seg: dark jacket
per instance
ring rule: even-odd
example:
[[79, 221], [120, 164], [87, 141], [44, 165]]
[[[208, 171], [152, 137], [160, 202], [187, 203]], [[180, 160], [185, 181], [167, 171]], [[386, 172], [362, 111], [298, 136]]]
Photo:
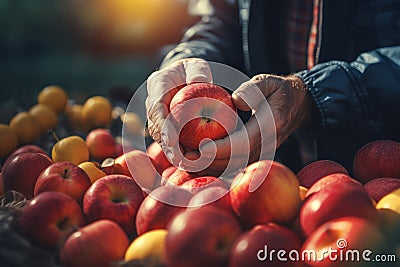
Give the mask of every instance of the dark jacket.
[[[315, 58], [316, 66], [309, 70], [301, 71], [297, 73], [306, 83], [319, 111], [319, 117], [313, 128], [301, 132], [300, 144], [313, 138], [316, 144], [316, 154], [318, 159], [331, 159], [342, 163], [351, 172], [352, 160], [357, 149], [367, 142], [376, 139], [390, 139], [400, 141], [400, 0], [320, 0], [319, 7], [320, 21], [318, 25], [317, 51]], [[210, 0], [214, 13], [203, 16], [201, 20], [187, 31], [181, 43], [166, 56], [163, 65], [182, 58], [197, 57], [226, 64], [241, 70], [250, 76], [261, 73], [289, 74], [289, 69], [284, 61], [279, 37], [282, 33], [277, 25], [281, 15], [281, 1], [267, 0], [243, 0], [238, 2], [226, 0]], [[293, 163], [294, 170], [302, 166]]]

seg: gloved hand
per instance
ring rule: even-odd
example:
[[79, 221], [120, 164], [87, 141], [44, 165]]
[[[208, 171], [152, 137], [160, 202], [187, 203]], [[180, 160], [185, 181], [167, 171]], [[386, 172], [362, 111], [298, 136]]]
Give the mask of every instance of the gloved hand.
[[[265, 74], [261, 74], [253, 77], [250, 81], [243, 83], [232, 95], [234, 103], [238, 109], [245, 111], [252, 111], [252, 116], [241, 129], [235, 132], [228, 137], [204, 144], [200, 149], [203, 157], [207, 158], [208, 155], [216, 155], [213, 162], [206, 171], [210, 173], [217, 173], [223, 171], [230, 159], [232, 162], [232, 167], [243, 165], [243, 160], [248, 160], [248, 163], [273, 156], [275, 149], [281, 145], [289, 136], [309, 119], [312, 100], [303, 81], [298, 77], [293, 75], [285, 77]], [[248, 145], [242, 145], [247, 137]]]
[[175, 127], [167, 118], [169, 111], [169, 106], [172, 99], [177, 92], [185, 85], [196, 82], [212, 82], [212, 77], [209, 64], [205, 60], [196, 58], [191, 58], [178, 61], [164, 68], [154, 72], [150, 75], [147, 81], [147, 86], [148, 96], [146, 100], [146, 107], [148, 122], [148, 130], [153, 139], [162, 145], [169, 159], [177, 166], [182, 159], [177, 157], [179, 146], [178, 142], [179, 140]]

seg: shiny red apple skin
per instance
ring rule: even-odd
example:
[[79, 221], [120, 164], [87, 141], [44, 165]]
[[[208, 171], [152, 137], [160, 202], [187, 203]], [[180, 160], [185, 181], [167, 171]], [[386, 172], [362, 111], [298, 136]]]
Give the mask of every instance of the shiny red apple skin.
[[121, 174], [132, 177], [143, 190], [147, 190], [151, 191], [159, 184], [160, 176], [156, 169], [156, 165], [150, 157], [144, 152], [140, 150], [132, 150], [120, 156], [115, 159], [113, 165], [105, 169], [106, 174]]
[[363, 218], [372, 221], [376, 221], [378, 217], [377, 212], [371, 199], [363, 188], [356, 187], [352, 184], [341, 183], [329, 186], [309, 196], [305, 201], [301, 208], [299, 217], [301, 229], [306, 236], [310, 235], [314, 230], [324, 223], [337, 218], [350, 216]]
[[[257, 225], [248, 230], [240, 235], [235, 241], [230, 252], [229, 267], [241, 267], [250, 266], [254, 267], [263, 266], [301, 266], [300, 264], [292, 261], [280, 261], [275, 254], [271, 262], [267, 251], [275, 250], [276, 252], [283, 249], [287, 253], [284, 257], [288, 258], [288, 253], [292, 250], [298, 250], [301, 248], [302, 242], [299, 236], [291, 229], [276, 224], [270, 223], [271, 224]], [[266, 245], [268, 249], [264, 249]]]
[[26, 144], [28, 145], [23, 145], [15, 149], [7, 158], [7, 159], [19, 154], [26, 153], [40, 153], [46, 155], [48, 154], [40, 147], [36, 145], [32, 144]]
[[275, 161], [268, 160], [264, 160], [250, 164], [245, 168], [244, 173], [238, 173], [232, 182], [231, 187], [230, 196], [233, 209], [244, 225], [251, 227], [257, 224], [261, 224], [269, 222], [274, 222], [284, 224], [291, 224], [297, 216], [301, 204], [298, 179], [290, 169], [284, 165]]
[[[223, 138], [235, 130], [237, 121], [237, 116], [231, 116], [236, 113], [236, 108], [229, 93], [218, 85], [206, 83], [195, 83], [189, 84], [178, 91], [172, 99], [170, 105], [171, 116], [179, 132], [179, 141], [184, 148], [192, 150], [198, 150], [200, 142], [205, 138], [209, 138], [213, 140]], [[190, 100], [196, 99], [200, 103], [193, 104]]]
[[205, 207], [198, 209], [189, 209], [178, 214], [172, 219], [167, 228], [168, 232], [166, 239], [166, 258], [168, 266], [181, 267], [203, 267], [201, 266], [215, 267], [226, 266], [228, 261], [229, 253], [232, 244], [241, 232], [240, 224], [232, 214], [209, 207]]
[[[174, 187], [159, 187], [152, 191], [150, 195], [146, 196], [139, 208], [136, 219], [136, 226], [137, 234], [140, 235], [150, 230], [159, 229], [165, 229], [168, 223], [173, 216], [179, 212], [186, 209], [187, 204], [192, 196], [190, 192], [179, 187]], [[162, 201], [166, 199], [169, 203]]]
[[198, 177], [199, 176], [195, 173], [188, 172], [185, 170], [171, 166], [173, 167], [168, 167], [163, 173], [163, 175], [161, 181], [161, 185], [170, 186], [175, 186], [179, 185], [179, 186], [188, 181], [194, 178]]
[[188, 203], [188, 207], [192, 208], [201, 207], [208, 207], [210, 206], [215, 208], [233, 213], [231, 204], [229, 191], [226, 187], [216, 186], [211, 186], [213, 187], [208, 187], [194, 194]]
[[400, 188], [400, 179], [396, 178], [387, 178], [384, 177], [380, 178], [376, 178], [372, 180], [371, 180], [364, 185], [364, 187], [368, 194], [377, 202], [384, 196], [399, 188]]
[[54, 249], [59, 248], [68, 236], [79, 227], [84, 224], [84, 219], [80, 207], [76, 201], [67, 195], [59, 192], [43, 192], [32, 199], [23, 209], [21, 215], [17, 218], [19, 230], [23, 235], [36, 244], [47, 249]]
[[[360, 258], [362, 261], [362, 254], [364, 250], [369, 250], [374, 251], [385, 243], [384, 237], [377, 227], [367, 220], [356, 217], [342, 217], [325, 223], [320, 226], [307, 238], [303, 244], [301, 251], [305, 251], [306, 250], [315, 252], [318, 260], [311, 258], [305, 257], [305, 262], [310, 266], [320, 267], [337, 266], [354, 266], [354, 264], [358, 265], [361, 262], [352, 261], [350, 255], [347, 262], [345, 257], [341, 262], [339, 256], [341, 252], [346, 256], [346, 251], [353, 250], [357, 250], [360, 254]], [[337, 260], [331, 261], [326, 251], [330, 248], [338, 252], [331, 257], [337, 256]], [[373, 256], [369, 255], [371, 259]]]
[[330, 160], [319, 160], [313, 162], [309, 164], [304, 167], [296, 174], [298, 178], [301, 185], [307, 188], [309, 188], [317, 181], [321, 178], [330, 174], [337, 173], [341, 173], [349, 175], [348, 171], [344, 167], [338, 163], [334, 161]]
[[355, 178], [363, 183], [366, 183], [371, 180], [377, 178], [383, 177], [400, 178], [400, 143], [395, 141], [389, 140], [376, 140], [366, 144], [358, 150], [353, 160], [353, 170]]
[[331, 187], [337, 185], [335, 184], [343, 183], [356, 187], [362, 190], [364, 189], [362, 184], [358, 181], [347, 175], [342, 173], [334, 173], [323, 177], [313, 184], [309, 189], [306, 194], [306, 198], [315, 193], [327, 187]]
[[115, 149], [116, 145], [115, 139], [109, 131], [105, 129], [101, 128], [96, 129], [92, 130], [87, 134], [85, 141], [88, 148], [89, 148], [90, 156], [98, 160], [103, 160], [107, 158], [114, 157], [116, 153]]
[[69, 162], [57, 162], [52, 164], [42, 171], [37, 180], [35, 185], [34, 194], [35, 196], [43, 192], [50, 191], [55, 191], [67, 194], [75, 200], [78, 204], [82, 205], [83, 197], [87, 189], [91, 186], [91, 182], [87, 174], [83, 170], [73, 163]]
[[66, 241], [60, 253], [60, 260], [63, 267], [110, 267], [115, 262], [123, 260], [125, 252], [129, 244], [129, 240], [125, 233], [116, 222], [105, 219], [100, 219], [81, 228], [69, 237]]
[[48, 156], [41, 153], [32, 153], [28, 152], [15, 155], [7, 160], [3, 167], [2, 171], [3, 181], [3, 188], [4, 192], [11, 190], [15, 190], [22, 194], [30, 200], [34, 195], [34, 188], [38, 177], [42, 171], [53, 163], [51, 159]]
[[84, 196], [83, 205], [83, 210], [87, 221], [90, 222], [101, 219], [108, 219], [114, 221], [119, 224], [121, 228], [125, 231], [127, 235], [135, 234], [135, 225], [136, 215], [139, 207], [144, 198], [142, 190], [132, 178], [122, 175], [107, 175], [96, 181], [87, 191]]
[[222, 180], [216, 177], [212, 176], [203, 176], [199, 177], [193, 178], [181, 184], [181, 187], [189, 191], [193, 194], [210, 187], [218, 186], [221, 187], [228, 188], [228, 185]]
[[161, 174], [162, 174], [165, 169], [171, 166], [173, 166], [168, 159], [165, 154], [160, 145], [156, 142], [152, 142], [147, 148], [146, 151], [149, 156], [153, 161], [156, 165], [156, 168], [160, 175]]

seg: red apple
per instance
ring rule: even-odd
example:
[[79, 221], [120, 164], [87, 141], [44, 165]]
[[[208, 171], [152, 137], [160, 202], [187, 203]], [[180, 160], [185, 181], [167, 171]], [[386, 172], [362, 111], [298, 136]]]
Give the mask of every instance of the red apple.
[[83, 208], [86, 219], [90, 222], [100, 219], [109, 219], [118, 223], [125, 232], [129, 235], [135, 232], [135, 220], [138, 209], [144, 197], [141, 189], [132, 178], [122, 175], [108, 175], [97, 180], [84, 195]]
[[122, 155], [114, 160], [110, 158], [105, 160], [102, 164], [102, 170], [108, 174], [122, 174], [128, 176], [133, 177], [138, 184], [142, 189], [151, 191], [159, 184], [160, 176], [155, 168], [155, 164], [151, 158], [144, 152], [140, 150], [133, 150]]
[[79, 267], [83, 266], [88, 267], [110, 267], [115, 262], [123, 260], [125, 251], [128, 248], [129, 242], [128, 238], [123, 230], [115, 222], [105, 219], [101, 219], [85, 226], [81, 228], [69, 237], [66, 241], [60, 253], [60, 260], [63, 267]]
[[40, 147], [36, 145], [30, 144], [26, 144], [28, 145], [23, 145], [15, 149], [8, 157], [9, 158], [13, 157], [15, 155], [25, 153], [40, 153], [46, 155], [48, 154]]
[[150, 158], [155, 162], [157, 171], [161, 174], [162, 174], [164, 170], [172, 165], [169, 161], [161, 147], [157, 142], [153, 142], [147, 147], [146, 151]]
[[202, 266], [215, 267], [226, 266], [228, 259], [230, 249], [232, 244], [241, 232], [240, 226], [236, 219], [232, 214], [209, 207], [198, 209], [189, 209], [178, 214], [173, 218], [168, 226], [168, 233], [166, 239], [166, 260], [168, 266], [181, 267], [185, 267], [189, 266], [193, 267]]
[[199, 177], [191, 179], [181, 184], [181, 187], [189, 191], [193, 194], [210, 187], [218, 186], [221, 187], [228, 188], [228, 185], [222, 180], [216, 177], [212, 176], [201, 176], [203, 177]]
[[[354, 264], [365, 263], [373, 258], [372, 252], [379, 247], [384, 243], [384, 237], [375, 225], [362, 218], [352, 217], [344, 217], [329, 221], [319, 227], [307, 238], [302, 247], [301, 255], [304, 255], [304, 259], [309, 265], [318, 267], [323, 266], [353, 266]], [[366, 249], [372, 253], [365, 254]]]
[[90, 186], [91, 182], [87, 174], [80, 168], [76, 165], [70, 162], [56, 162], [47, 167], [39, 176], [36, 182], [34, 191], [34, 195], [37, 195], [43, 192], [50, 191], [56, 191], [67, 194], [77, 201], [78, 204], [82, 205], [83, 197], [86, 191]]
[[383, 178], [378, 178], [371, 180], [364, 185], [364, 187], [367, 193], [377, 202], [384, 196], [399, 188], [400, 188], [400, 179], [394, 178], [387, 178], [381, 177]]
[[236, 108], [229, 93], [218, 85], [205, 83], [194, 83], [186, 86], [177, 92], [170, 103], [171, 116], [179, 132], [179, 141], [183, 147], [192, 150], [198, 150], [200, 142], [204, 139], [208, 138], [213, 140], [223, 138], [235, 130], [237, 121]]
[[318, 192], [319, 191], [324, 188], [334, 186], [337, 184], [341, 183], [345, 183], [359, 188], [359, 189], [363, 189], [363, 185], [358, 181], [345, 174], [339, 173], [334, 173], [321, 178], [315, 183], [310, 187], [306, 194], [306, 198], [314, 193]]
[[377, 220], [377, 212], [370, 197], [362, 187], [361, 188], [357, 187], [350, 183], [339, 183], [325, 188], [309, 196], [305, 201], [300, 212], [300, 224], [303, 231], [306, 236], [310, 235], [317, 227], [330, 220], [342, 217], [350, 216], [364, 218], [373, 221]]
[[353, 170], [355, 178], [365, 183], [375, 178], [386, 177], [396, 178], [400, 178], [400, 143], [390, 140], [376, 140], [366, 144], [358, 150], [354, 158], [353, 163]]
[[3, 189], [5, 193], [10, 190], [14, 190], [19, 192], [29, 199], [33, 198], [34, 192], [34, 188], [38, 177], [42, 171], [53, 163], [51, 159], [48, 156], [41, 153], [30, 153], [29, 152], [15, 155], [8, 159], [4, 165], [2, 170], [3, 180]]
[[[198, 175], [197, 174], [188, 172], [185, 170], [171, 166], [173, 167], [168, 167], [162, 174], [166, 176], [162, 176], [161, 185], [171, 186], [181, 185], [186, 182], [194, 178], [198, 177]], [[171, 171], [172, 173], [167, 177], [166, 178], [168, 172]]]
[[[240, 235], [235, 241], [230, 252], [229, 267], [239, 267], [250, 266], [255, 267], [260, 266], [298, 266], [295, 261], [291, 261], [288, 254], [292, 250], [298, 250], [301, 248], [302, 242], [297, 234], [288, 228], [275, 224], [267, 224], [265, 225], [257, 225]], [[284, 251], [286, 253], [280, 258], [286, 258], [286, 261], [281, 260], [276, 256], [280, 250]]]
[[190, 192], [181, 188], [180, 187], [169, 187], [159, 187], [152, 191], [142, 202], [137, 213], [136, 222], [136, 228], [138, 235], [140, 235], [150, 230], [159, 229], [164, 229], [172, 217], [177, 213], [185, 209], [192, 195]]
[[298, 172], [297, 176], [301, 185], [307, 188], [309, 188], [317, 181], [321, 178], [330, 174], [337, 173], [341, 173], [349, 175], [348, 171], [344, 167], [338, 163], [334, 161], [328, 160], [319, 160], [311, 163], [307, 165]]
[[216, 208], [222, 210], [233, 212], [231, 205], [229, 190], [227, 188], [219, 186], [211, 186], [213, 187], [208, 187], [194, 194], [188, 203], [188, 207], [206, 207], [211, 206]]
[[111, 133], [107, 130], [102, 128], [99, 128], [92, 130], [87, 134], [86, 139], [86, 144], [89, 149], [90, 156], [96, 159], [103, 160], [110, 157], [114, 157], [115, 153], [115, 147], [116, 143], [114, 138]]
[[83, 216], [80, 208], [76, 201], [67, 195], [59, 192], [44, 192], [33, 198], [23, 209], [21, 214], [18, 218], [18, 223], [19, 231], [30, 240], [43, 247], [49, 249], [60, 247], [67, 237], [78, 227], [82, 226], [84, 223]]
[[255, 225], [269, 222], [273, 222], [285, 224], [289, 224], [293, 222], [297, 216], [301, 204], [298, 179], [295, 175], [289, 168], [282, 164], [271, 160], [264, 160], [250, 164], [242, 173], [237, 174], [231, 185], [230, 195], [233, 209], [237, 215], [245, 225], [250, 227]]

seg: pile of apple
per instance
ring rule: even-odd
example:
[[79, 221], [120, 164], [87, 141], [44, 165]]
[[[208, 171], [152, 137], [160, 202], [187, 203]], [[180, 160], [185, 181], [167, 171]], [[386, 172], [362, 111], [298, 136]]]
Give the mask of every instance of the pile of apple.
[[[374, 252], [398, 253], [400, 244], [400, 143], [388, 140], [379, 140], [368, 143], [360, 149], [354, 158], [353, 175], [341, 165], [331, 160], [319, 160], [306, 166], [296, 174], [282, 163], [270, 160], [259, 161], [249, 165], [228, 182], [215, 176], [203, 176], [172, 166], [159, 145], [154, 142], [144, 151], [133, 149], [122, 154], [112, 135], [106, 129], [95, 129], [86, 136], [85, 140], [77, 136], [71, 136], [61, 139], [54, 145], [51, 155], [47, 155], [39, 146], [26, 145], [14, 150], [4, 163], [0, 176], [3, 192], [14, 190], [24, 194], [29, 201], [15, 222], [16, 230], [33, 244], [53, 253], [57, 261], [64, 267], [81, 266], [108, 266], [135, 263], [144, 266], [194, 267], [199, 266], [237, 267], [242, 266], [341, 266], [326, 257], [319, 261], [278, 261], [279, 257], [290, 257], [277, 251], [297, 251], [312, 250], [318, 254], [328, 248], [345, 251], [354, 249], [363, 250], [368, 249]], [[202, 114], [197, 122], [203, 126], [208, 124], [214, 127], [211, 119]], [[184, 137], [180, 143], [190, 142], [190, 138]], [[91, 162], [92, 157], [98, 159], [102, 164]], [[336, 242], [345, 239], [346, 245]]]

